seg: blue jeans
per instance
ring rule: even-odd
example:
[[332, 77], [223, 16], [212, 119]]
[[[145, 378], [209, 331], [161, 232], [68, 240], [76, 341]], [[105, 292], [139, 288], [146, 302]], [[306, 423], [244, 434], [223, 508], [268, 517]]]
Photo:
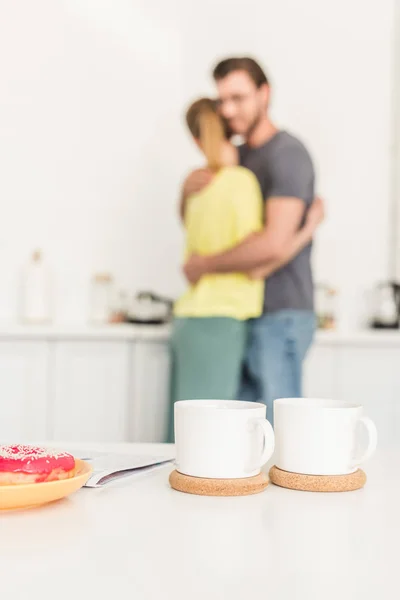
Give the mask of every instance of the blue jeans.
[[242, 400], [263, 402], [267, 407], [267, 417], [273, 426], [273, 401], [278, 398], [302, 397], [302, 363], [312, 342], [316, 324], [315, 315], [309, 311], [286, 310], [263, 315], [259, 318], [249, 321], [249, 335], [243, 369], [239, 396]]

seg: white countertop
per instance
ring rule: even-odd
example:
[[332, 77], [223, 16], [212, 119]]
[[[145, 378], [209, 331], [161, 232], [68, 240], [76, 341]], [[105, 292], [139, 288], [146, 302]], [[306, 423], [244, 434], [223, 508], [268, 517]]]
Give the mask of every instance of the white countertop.
[[[171, 324], [150, 326], [146, 325], [118, 324], [102, 325], [102, 326], [83, 324], [26, 325], [0, 323], [0, 340], [15, 339], [21, 339], [66, 340], [70, 339], [79, 340], [111, 340], [133, 341], [138, 340], [147, 341], [166, 341], [170, 338]], [[325, 346], [400, 346], [400, 330], [385, 331], [364, 329], [366, 330], [342, 331], [317, 331], [315, 338], [315, 344]]]
[[[213, 498], [185, 495], [170, 489], [168, 483], [169, 466], [136, 478], [127, 478], [102, 489], [83, 489], [66, 499], [41, 508], [0, 514], [0, 553], [2, 597], [13, 599], [47, 600], [115, 598], [138, 600], [260, 600], [267, 598], [274, 600], [386, 600], [398, 597], [398, 542], [400, 531], [400, 451], [380, 451], [366, 467], [368, 482], [364, 489], [356, 492], [332, 494], [305, 493], [281, 489], [272, 485], [259, 495], [240, 498]], [[168, 446], [91, 446], [92, 449], [122, 452], [168, 452]]]
[[354, 346], [400, 346], [400, 330], [383, 330], [361, 329], [362, 330], [346, 331], [327, 331], [320, 330], [316, 332], [315, 340], [318, 345], [331, 346], [349, 345]]
[[50, 340], [54, 339], [125, 340], [148, 340], [161, 341], [169, 339], [170, 331], [170, 325], [153, 325], [113, 324], [100, 325], [72, 324], [36, 325], [23, 325], [0, 323], [0, 339], [45, 339]]

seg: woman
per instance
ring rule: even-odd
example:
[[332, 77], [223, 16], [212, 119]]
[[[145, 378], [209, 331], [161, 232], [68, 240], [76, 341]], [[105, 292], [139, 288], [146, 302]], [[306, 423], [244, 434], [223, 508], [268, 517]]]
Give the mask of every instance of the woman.
[[[320, 219], [320, 211], [310, 210], [305, 225], [298, 233], [287, 249], [284, 261], [262, 267], [251, 273], [239, 273], [204, 276], [197, 284], [189, 288], [175, 305], [174, 312], [175, 318], [172, 337], [172, 402], [185, 399], [232, 399], [236, 397], [240, 379], [242, 358], [245, 351], [247, 332], [247, 320], [259, 316], [262, 311], [264, 285], [262, 280], [291, 259], [309, 242]], [[258, 181], [252, 172], [238, 165], [237, 150], [229, 140], [223, 123], [217, 112], [215, 104], [211, 99], [203, 98], [191, 105], [186, 113], [186, 121], [191, 135], [205, 156], [207, 168], [213, 173], [212, 180], [201, 192], [190, 197], [187, 201], [184, 220], [186, 231], [186, 256], [193, 254], [205, 255], [219, 253], [236, 245], [263, 227], [263, 203]]]

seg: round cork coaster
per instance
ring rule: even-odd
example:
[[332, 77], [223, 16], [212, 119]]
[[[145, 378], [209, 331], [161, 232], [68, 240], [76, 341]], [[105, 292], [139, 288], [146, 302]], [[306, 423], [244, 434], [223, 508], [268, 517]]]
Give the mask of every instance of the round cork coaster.
[[268, 485], [269, 481], [265, 472], [252, 477], [240, 479], [212, 479], [192, 477], [180, 473], [174, 469], [169, 476], [169, 482], [172, 488], [178, 491], [191, 494], [209, 496], [242, 496], [256, 494], [262, 492]]
[[339, 475], [309, 475], [293, 473], [281, 470], [274, 465], [269, 472], [270, 481], [274, 484], [278, 486], [294, 490], [317, 492], [341, 492], [352, 491], [360, 489], [365, 485], [367, 477], [364, 471], [360, 469], [351, 474]]

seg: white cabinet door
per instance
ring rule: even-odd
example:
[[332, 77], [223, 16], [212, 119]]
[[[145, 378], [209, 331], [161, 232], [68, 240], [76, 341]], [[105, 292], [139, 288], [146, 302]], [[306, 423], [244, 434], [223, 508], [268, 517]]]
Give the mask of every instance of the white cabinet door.
[[338, 368], [339, 364], [338, 357], [340, 349], [336, 347], [326, 347], [322, 345], [315, 344], [311, 349], [305, 363], [304, 370], [303, 392], [306, 397], [336, 399], [339, 393], [338, 378]]
[[48, 435], [47, 421], [48, 417], [48, 405], [47, 372], [49, 347], [46, 341], [1, 341], [0, 346], [0, 442], [31, 442], [37, 440], [45, 440]]
[[363, 404], [366, 415], [370, 416], [374, 421], [378, 429], [379, 444], [390, 444], [400, 439], [400, 368], [399, 351], [397, 347], [373, 347], [342, 348], [341, 356], [340, 375], [341, 391], [340, 395], [342, 399], [351, 403]]
[[54, 370], [53, 439], [67, 441], [123, 442], [127, 440], [127, 427], [126, 412], [128, 392], [129, 342], [99, 341], [94, 342], [82, 341], [61, 341], [55, 343]]
[[131, 381], [129, 403], [129, 442], [167, 442], [170, 410], [169, 380], [170, 376], [170, 361], [169, 346], [167, 342], [156, 342], [136, 341], [133, 346], [131, 369]]

